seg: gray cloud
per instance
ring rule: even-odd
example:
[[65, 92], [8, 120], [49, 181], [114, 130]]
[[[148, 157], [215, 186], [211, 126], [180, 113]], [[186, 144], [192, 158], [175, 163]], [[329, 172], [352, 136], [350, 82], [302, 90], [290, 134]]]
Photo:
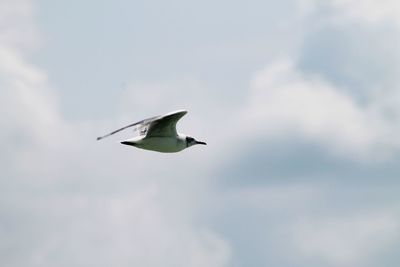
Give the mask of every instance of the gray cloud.
[[[185, 190], [176, 190], [168, 177], [185, 175], [185, 172], [166, 174], [167, 166], [161, 163], [166, 159], [165, 155], [148, 154], [141, 158], [132, 159], [132, 154], [127, 154], [122, 163], [109, 155], [110, 150], [98, 148], [102, 145], [94, 142], [99, 125], [85, 122], [71, 123], [62, 118], [55, 92], [49, 84], [44, 71], [29, 62], [19, 48], [10, 45], [0, 47], [1, 118], [4, 128], [1, 134], [1, 142], [5, 148], [1, 154], [2, 162], [7, 164], [0, 179], [1, 189], [0, 246], [1, 264], [8, 266], [85, 266], [92, 265], [107, 266], [115, 264], [122, 266], [140, 265], [151, 266], [226, 266], [230, 257], [229, 245], [213, 231], [191, 222], [190, 209], [194, 207], [196, 200]], [[20, 2], [23, 8], [26, 4], [28, 12], [23, 14], [21, 19], [32, 16], [29, 2]], [[18, 17], [19, 12], [13, 12], [12, 3], [4, 3], [11, 13]], [[190, 181], [179, 185], [190, 191], [192, 185]], [[164, 170], [152, 168], [148, 163], [160, 164]], [[180, 196], [186, 198], [185, 205], [181, 204]], [[201, 183], [195, 189], [200, 193]], [[10, 26], [9, 31], [13, 31], [15, 26]]]
[[359, 24], [349, 24], [345, 25], [332, 25], [315, 31], [311, 33], [306, 38], [299, 64], [300, 69], [307, 73], [318, 74], [334, 84], [350, 93], [359, 101], [363, 103], [370, 101], [370, 99], [376, 96], [377, 91], [384, 91], [390, 94], [394, 92], [398, 87], [399, 58], [400, 56], [397, 50], [400, 40], [399, 30], [391, 25], [375, 26], [370, 26]]
[[[104, 8], [93, 2], [80, 3], [80, 9], [47, 3], [20, 1], [18, 5], [3, 1], [2, 5], [12, 11], [0, 19], [11, 22], [0, 30], [2, 45], [0, 49], [1, 121], [6, 127], [0, 133], [2, 169], [0, 207], [0, 263], [9, 266], [110, 266], [161, 266], [341, 266], [346, 265], [389, 266], [398, 261], [399, 221], [397, 178], [398, 154], [396, 148], [397, 122], [382, 115], [382, 106], [395, 105], [383, 98], [369, 98], [372, 107], [365, 108], [346, 86], [355, 84], [368, 92], [370, 84], [390, 86], [393, 74], [380, 70], [396, 68], [395, 58], [380, 54], [386, 47], [384, 39], [396, 31], [395, 26], [370, 28], [363, 25], [371, 15], [369, 8], [363, 20], [341, 1], [334, 1], [327, 21], [313, 19], [324, 13], [314, 1], [253, 2], [244, 4], [220, 3], [189, 4], [177, 1], [158, 9], [148, 3], [135, 9], [120, 1]], [[111, 139], [101, 143], [94, 142], [95, 136], [131, 121], [177, 108], [188, 108], [191, 112], [178, 124], [182, 131], [204, 138], [209, 144], [205, 150], [195, 149], [174, 155], [156, 154], [120, 146]], [[279, 74], [262, 70], [275, 70], [278, 62], [289, 62], [289, 67]], [[30, 52], [37, 47], [37, 41], [44, 41], [44, 48], [32, 57]], [[356, 55], [359, 42], [371, 41], [373, 47], [361, 49]], [[41, 40], [35, 25], [38, 20], [46, 38]], [[340, 50], [329, 40], [345, 39]], [[347, 16], [342, 25], [336, 23], [341, 11]], [[380, 73], [370, 81], [363, 78], [372, 71]], [[291, 104], [273, 105], [298, 95]], [[341, 71], [347, 68], [355, 68], [355, 76]], [[119, 86], [123, 79], [127, 87], [111, 90], [115, 84]], [[378, 62], [373, 66], [365, 66], [363, 59]], [[297, 102], [312, 114], [294, 108]], [[335, 54], [342, 61], [336, 62], [327, 54]], [[25, 34], [22, 25], [30, 25], [29, 34]], [[142, 100], [150, 97], [156, 100], [149, 104]], [[35, 8], [40, 16], [33, 21]], [[398, 42], [394, 34], [388, 40]], [[283, 118], [284, 126], [275, 123]], [[360, 151], [369, 157], [359, 157]], [[316, 27], [305, 28], [314, 22]]]

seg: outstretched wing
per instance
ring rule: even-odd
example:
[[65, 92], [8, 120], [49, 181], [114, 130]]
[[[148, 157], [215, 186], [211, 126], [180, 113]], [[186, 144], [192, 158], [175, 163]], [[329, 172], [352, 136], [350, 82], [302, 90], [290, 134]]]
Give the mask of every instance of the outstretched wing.
[[134, 123], [121, 128], [110, 133], [100, 137], [97, 137], [97, 140], [100, 140], [104, 138], [112, 135], [128, 128], [135, 126], [137, 126], [138, 127], [134, 130], [139, 129], [140, 129], [141, 134], [142, 133], [146, 132], [146, 129], [151, 122], [157, 119], [163, 117], [161, 116], [156, 116], [137, 122]]
[[173, 137], [177, 136], [176, 125], [179, 119], [183, 117], [187, 112], [188, 111], [183, 110], [179, 110], [167, 114], [156, 119], [151, 121], [149, 124], [147, 131], [146, 137]]

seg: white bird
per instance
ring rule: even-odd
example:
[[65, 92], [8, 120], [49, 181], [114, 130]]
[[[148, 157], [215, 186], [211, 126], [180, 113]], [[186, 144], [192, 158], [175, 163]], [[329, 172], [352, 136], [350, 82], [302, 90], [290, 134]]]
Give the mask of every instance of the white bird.
[[176, 125], [179, 119], [183, 117], [188, 112], [184, 110], [180, 110], [171, 112], [164, 115], [152, 117], [126, 126], [101, 137], [97, 137], [97, 141], [130, 127], [136, 126], [135, 130], [139, 130], [139, 136], [122, 141], [121, 144], [137, 147], [143, 149], [167, 153], [178, 152], [184, 149], [197, 144], [207, 145], [205, 142], [198, 141], [191, 137], [177, 132], [176, 129]]

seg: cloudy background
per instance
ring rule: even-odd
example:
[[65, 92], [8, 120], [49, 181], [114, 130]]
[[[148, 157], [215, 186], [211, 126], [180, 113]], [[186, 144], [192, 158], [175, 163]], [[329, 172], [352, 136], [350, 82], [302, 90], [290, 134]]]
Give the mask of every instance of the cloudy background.
[[[236, 266], [333, 266], [397, 266], [400, 261], [398, 250], [400, 246], [400, 50], [400, 5], [397, 0], [343, 0], [225, 1], [160, 1], [103, 1], [0, 0], [0, 167], [0, 265], [8, 267], [23, 266]], [[129, 131], [100, 142], [95, 141], [96, 137], [127, 123], [182, 108], [190, 111], [179, 124], [179, 130], [209, 143], [207, 147], [195, 147], [177, 154], [160, 154], [119, 145], [117, 141], [133, 134]]]

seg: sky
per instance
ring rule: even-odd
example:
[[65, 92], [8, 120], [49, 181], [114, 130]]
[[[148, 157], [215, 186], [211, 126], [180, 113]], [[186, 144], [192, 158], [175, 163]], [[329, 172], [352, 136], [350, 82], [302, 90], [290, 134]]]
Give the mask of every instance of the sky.
[[[145, 1], [101, 1], [0, 0], [0, 167], [0, 265], [8, 267], [61, 266], [179, 266], [242, 267], [246, 266], [363, 267], [391, 267], [399, 264], [400, 230], [400, 82], [400, 3], [395, 0], [356, 0], [208, 1], [157, 0]], [[178, 130], [206, 142], [208, 146], [195, 146], [177, 154], [162, 154], [121, 145], [117, 142], [135, 134], [128, 130], [98, 143], [95, 138], [132, 122], [179, 109], [190, 111], [178, 124]]]

